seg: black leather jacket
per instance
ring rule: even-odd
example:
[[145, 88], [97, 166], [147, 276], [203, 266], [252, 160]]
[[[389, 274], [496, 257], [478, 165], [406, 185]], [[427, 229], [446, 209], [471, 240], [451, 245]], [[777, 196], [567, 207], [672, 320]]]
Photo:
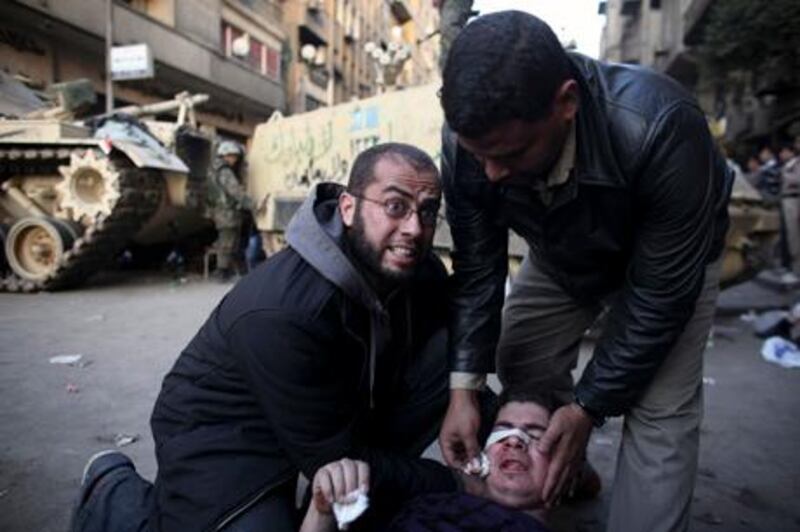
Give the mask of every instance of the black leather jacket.
[[442, 165], [448, 219], [453, 237], [454, 296], [452, 302], [450, 363], [453, 371], [482, 373], [494, 371], [494, 353], [499, 334], [507, 265], [508, 228], [512, 229], [528, 242], [532, 253], [554, 279], [577, 300], [593, 302], [618, 291], [606, 330], [576, 389], [576, 395], [591, 411], [605, 415], [623, 414], [646, 387], [691, 316], [703, 282], [705, 266], [720, 256], [728, 224], [727, 205], [733, 178], [713, 144], [704, 116], [694, 99], [674, 81], [649, 70], [629, 65], [606, 64], [572, 53], [574, 75], [580, 86], [580, 106], [576, 124], [576, 163], [569, 181], [556, 190], [552, 201], [545, 206], [528, 185], [490, 184], [477, 160], [457, 144], [455, 135], [444, 127]]

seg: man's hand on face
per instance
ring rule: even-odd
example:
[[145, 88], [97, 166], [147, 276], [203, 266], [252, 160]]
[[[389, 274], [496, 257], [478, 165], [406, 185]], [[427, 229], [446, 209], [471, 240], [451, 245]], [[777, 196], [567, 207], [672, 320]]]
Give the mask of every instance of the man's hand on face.
[[450, 466], [460, 469], [465, 466], [467, 462], [479, 454], [480, 450], [477, 439], [477, 435], [480, 424], [480, 415], [476, 391], [461, 389], [453, 389], [451, 392], [449, 406], [440, 432], [439, 443], [446, 463]]
[[543, 499], [548, 507], [552, 507], [562, 493], [568, 481], [581, 467], [589, 437], [593, 426], [591, 418], [579, 405], [573, 403], [559, 408], [552, 416], [548, 427], [538, 444], [538, 450], [550, 457], [550, 464], [542, 495]]

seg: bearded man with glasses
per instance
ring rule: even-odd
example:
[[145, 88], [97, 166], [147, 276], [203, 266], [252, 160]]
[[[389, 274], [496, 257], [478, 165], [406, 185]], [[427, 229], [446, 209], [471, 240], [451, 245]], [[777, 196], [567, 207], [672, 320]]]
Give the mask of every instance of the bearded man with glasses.
[[287, 247], [241, 280], [223, 299], [165, 377], [151, 420], [159, 469], [154, 485], [138, 476], [130, 459], [116, 450], [98, 455], [87, 464], [72, 530], [153, 530], [296, 531], [300, 524], [295, 502], [298, 473], [310, 479], [321, 466], [348, 456], [369, 465], [371, 506], [358, 525], [377, 531], [404, 501], [421, 493], [465, 490], [478, 496], [484, 492], [481, 482], [434, 461], [418, 458], [436, 436], [449, 399], [446, 353], [446, 269], [431, 251], [441, 197], [438, 169], [428, 155], [413, 146], [393, 143], [375, 146], [360, 154], [353, 165], [347, 189], [334, 183], [319, 183], [295, 215], [287, 230]]

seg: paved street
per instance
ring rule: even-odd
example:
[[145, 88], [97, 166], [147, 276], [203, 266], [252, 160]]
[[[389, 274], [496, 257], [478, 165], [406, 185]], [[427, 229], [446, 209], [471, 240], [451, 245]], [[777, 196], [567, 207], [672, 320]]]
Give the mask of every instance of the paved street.
[[[123, 448], [135, 461], [143, 475], [153, 479], [155, 468], [148, 418], [162, 378], [179, 352], [229, 287], [193, 278], [181, 285], [167, 278], [112, 274], [73, 292], [29, 295], [0, 294], [0, 462], [0, 531], [62, 532], [67, 525], [71, 500], [75, 496], [83, 463], [95, 451], [114, 446], [115, 437], [134, 436], [137, 441]], [[702, 435], [702, 453], [692, 521], [693, 531], [800, 531], [800, 458], [798, 454], [800, 398], [800, 369], [787, 370], [763, 361], [759, 355], [760, 341], [750, 334], [748, 325], [735, 315], [722, 319], [706, 357], [706, 414]], [[607, 487], [611, 482], [621, 423], [615, 419], [593, 435], [590, 457], [600, 470]], [[562, 510], [558, 520], [567, 523], [565, 530], [601, 531], [609, 492], [605, 489], [601, 500]], [[51, 356], [82, 354], [77, 366], [50, 364]]]

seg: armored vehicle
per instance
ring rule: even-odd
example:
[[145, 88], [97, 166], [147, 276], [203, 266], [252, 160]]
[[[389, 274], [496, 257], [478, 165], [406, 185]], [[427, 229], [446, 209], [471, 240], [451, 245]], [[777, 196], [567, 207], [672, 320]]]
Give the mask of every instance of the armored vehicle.
[[[95, 98], [89, 81], [82, 80], [54, 86], [53, 91], [59, 105], [48, 106], [7, 76], [0, 79], [0, 111], [4, 116], [0, 123], [0, 290], [11, 291], [53, 290], [76, 285], [107, 264], [124, 245], [133, 238], [152, 243], [164, 237], [173, 237], [202, 221], [203, 192], [211, 153], [211, 141], [194, 128], [193, 106], [208, 100], [206, 95], [179, 94], [174, 100], [144, 106], [118, 109], [114, 113], [81, 121], [73, 121], [76, 112]], [[178, 110], [177, 122], [161, 122], [136, 118], [166, 113]]]
[[[440, 138], [443, 116], [436, 92], [439, 84], [430, 84], [288, 117], [276, 113], [265, 123], [257, 127], [249, 156], [249, 192], [261, 207], [256, 221], [268, 255], [283, 246], [282, 236], [286, 225], [312, 185], [320, 181], [345, 182], [352, 162], [361, 151], [380, 142], [395, 141], [416, 145], [429, 153], [436, 162], [440, 162]], [[722, 284], [727, 285], [748, 279], [764, 266], [777, 238], [779, 227], [779, 216], [776, 210], [766, 207], [760, 195], [738, 174], [730, 205], [731, 223], [723, 265]], [[433, 244], [447, 264], [452, 241], [445, 222], [441, 222]], [[510, 266], [513, 273], [527, 249], [525, 242], [512, 233], [509, 243]]]

